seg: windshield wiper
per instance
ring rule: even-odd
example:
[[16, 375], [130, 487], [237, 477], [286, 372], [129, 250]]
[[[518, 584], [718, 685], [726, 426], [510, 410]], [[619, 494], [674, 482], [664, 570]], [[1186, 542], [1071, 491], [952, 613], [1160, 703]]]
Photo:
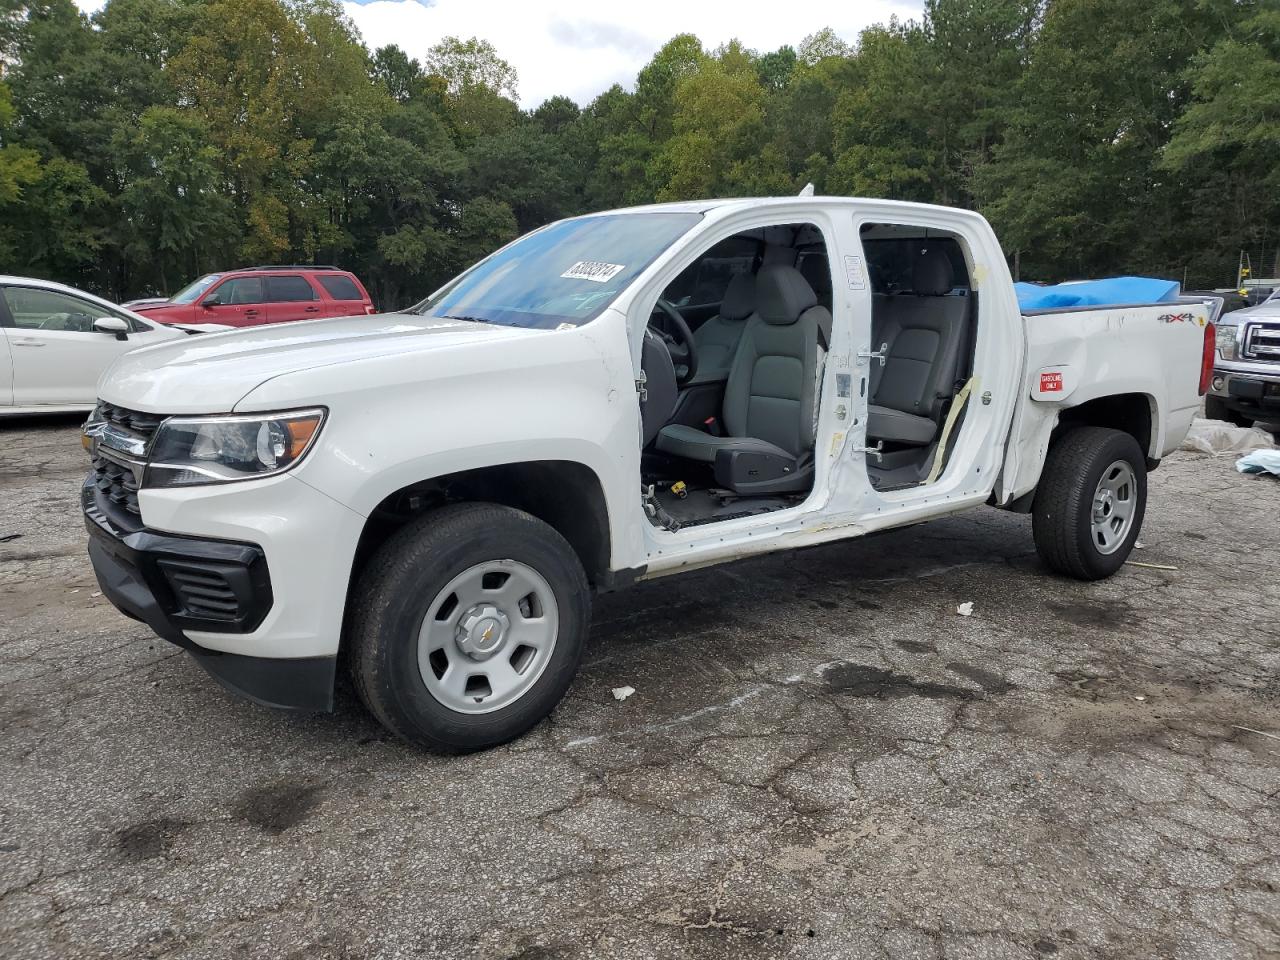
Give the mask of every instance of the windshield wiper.
[[441, 318], [482, 323], [489, 323], [494, 322], [489, 319], [484, 317], [459, 315], [441, 315]]

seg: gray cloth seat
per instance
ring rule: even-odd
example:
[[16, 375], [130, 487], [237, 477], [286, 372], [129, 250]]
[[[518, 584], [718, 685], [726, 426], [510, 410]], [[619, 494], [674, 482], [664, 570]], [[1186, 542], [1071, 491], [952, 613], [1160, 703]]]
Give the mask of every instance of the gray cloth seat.
[[967, 319], [968, 297], [948, 296], [954, 286], [954, 271], [946, 252], [937, 248], [924, 248], [913, 265], [913, 293], [875, 296], [873, 311], [873, 350], [887, 343], [886, 363], [871, 368], [867, 435], [871, 439], [913, 445], [928, 445], [936, 437], [945, 403], [954, 393], [959, 351]]
[[820, 305], [831, 311], [833, 301], [833, 289], [832, 276], [827, 255], [811, 252], [804, 255], [801, 259], [799, 269], [806, 280], [814, 290]]
[[718, 314], [710, 318], [694, 331], [693, 337], [698, 357], [698, 369], [691, 383], [723, 382], [728, 376], [738, 343], [755, 306], [755, 275], [741, 272], [731, 279], [724, 293]]
[[736, 490], [721, 473], [733, 453], [757, 454], [777, 461], [784, 475], [766, 489], [753, 486], [752, 491], [773, 493], [806, 488], [811, 481], [811, 455], [814, 439], [814, 406], [819, 327], [830, 324], [829, 315], [799, 271], [789, 265], [775, 264], [763, 267], [756, 279], [756, 312], [748, 321], [738, 345], [725, 387], [722, 421], [728, 435], [717, 437], [688, 426], [668, 425], [657, 434], [656, 449], [673, 456], [717, 464], [717, 481]]

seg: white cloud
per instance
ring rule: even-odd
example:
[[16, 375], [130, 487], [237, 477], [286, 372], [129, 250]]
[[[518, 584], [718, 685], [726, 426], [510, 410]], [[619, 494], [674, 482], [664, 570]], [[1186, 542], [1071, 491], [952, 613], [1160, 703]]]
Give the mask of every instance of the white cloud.
[[518, 71], [520, 104], [528, 109], [559, 93], [585, 104], [616, 81], [630, 87], [638, 71], [666, 41], [678, 33], [695, 33], [709, 49], [735, 38], [762, 53], [786, 44], [797, 45], [805, 36], [827, 26], [851, 43], [865, 26], [887, 20], [891, 14], [918, 16], [923, 3], [912, 0], [859, 0], [855, 2], [761, 3], [750, 0], [655, 0], [604, 7], [569, 6], [549, 0], [439, 0], [428, 7], [417, 0], [375, 0], [362, 4], [346, 0], [343, 5], [371, 49], [394, 42], [419, 59], [444, 36], [487, 38]]
[[[615, 82], [630, 87], [638, 71], [667, 40], [679, 33], [694, 33], [709, 49], [735, 38], [762, 53], [786, 44], [796, 45], [807, 35], [828, 26], [851, 44], [865, 26], [886, 21], [893, 12], [902, 17], [919, 16], [923, 0], [857, 0], [853, 2], [761, 3], [756, 0], [651, 0], [590, 9], [546, 0], [437, 0], [429, 5], [417, 0], [373, 0], [364, 4], [346, 0], [343, 5], [371, 49], [394, 42], [420, 61], [431, 46], [447, 35], [488, 39], [517, 70], [521, 105], [530, 109], [553, 95], [564, 94], [584, 105]], [[103, 0], [75, 0], [81, 9], [89, 13], [103, 6]]]

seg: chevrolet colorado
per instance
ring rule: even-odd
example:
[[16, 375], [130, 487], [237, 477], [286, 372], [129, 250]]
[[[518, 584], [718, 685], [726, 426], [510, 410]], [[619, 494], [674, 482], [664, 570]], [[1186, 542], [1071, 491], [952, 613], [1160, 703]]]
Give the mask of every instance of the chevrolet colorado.
[[975, 212], [902, 202], [815, 196], [664, 204], [561, 220], [511, 242], [406, 311], [186, 338], [124, 355], [104, 376], [85, 433], [94, 464], [81, 492], [91, 558], [104, 593], [119, 609], [190, 652], [222, 683], [263, 704], [304, 710], [329, 709], [341, 651], [363, 701], [386, 727], [419, 746], [479, 749], [517, 737], [550, 713], [568, 689], [585, 646], [592, 594], [729, 560], [912, 524], [984, 505], [1032, 513], [1035, 544], [1050, 570], [1086, 580], [1112, 575], [1129, 555], [1144, 518], [1147, 473], [1182, 440], [1212, 374], [1214, 334], [1203, 300], [1022, 312], [994, 232]]

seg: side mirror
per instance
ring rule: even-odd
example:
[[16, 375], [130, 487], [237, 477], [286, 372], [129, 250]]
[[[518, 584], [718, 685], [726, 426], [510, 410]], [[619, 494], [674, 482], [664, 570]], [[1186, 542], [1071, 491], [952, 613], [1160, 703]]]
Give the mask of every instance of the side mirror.
[[130, 327], [126, 321], [120, 318], [108, 316], [109, 317], [100, 317], [94, 320], [92, 326], [95, 331], [114, 335], [119, 340], [127, 340]]
[[201, 305], [205, 308], [209, 308], [222, 305], [222, 301], [217, 294], [213, 294], [203, 300]]

